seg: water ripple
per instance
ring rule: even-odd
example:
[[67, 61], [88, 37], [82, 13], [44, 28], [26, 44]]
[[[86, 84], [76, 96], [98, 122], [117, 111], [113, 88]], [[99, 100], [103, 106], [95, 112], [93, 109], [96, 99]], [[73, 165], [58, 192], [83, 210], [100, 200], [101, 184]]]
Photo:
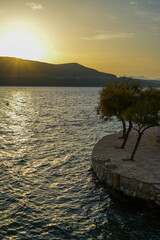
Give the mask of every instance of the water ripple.
[[[132, 209], [129, 202], [124, 201], [120, 203], [117, 200], [110, 196], [110, 192], [100, 185], [90, 170], [90, 157], [93, 146], [103, 135], [119, 131], [121, 127], [120, 123], [115, 120], [104, 124], [99, 120], [95, 110], [97, 104], [99, 88], [12, 88], [0, 87], [1, 103], [0, 114], [1, 118], [0, 133], [1, 138], [0, 157], [0, 239], [13, 239], [22, 240], [27, 239], [58, 240], [71, 239], [75, 240], [108, 239], [122, 240], [127, 239], [138, 240], [136, 239], [155, 240], [160, 240], [159, 219], [155, 212], [151, 214], [144, 210]], [[6, 108], [6, 101], [10, 104]]]

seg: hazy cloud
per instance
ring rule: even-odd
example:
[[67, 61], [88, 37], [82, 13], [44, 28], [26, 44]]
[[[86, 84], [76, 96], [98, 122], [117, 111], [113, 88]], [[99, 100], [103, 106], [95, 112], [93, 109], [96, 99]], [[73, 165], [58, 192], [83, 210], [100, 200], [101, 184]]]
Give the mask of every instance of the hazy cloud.
[[99, 33], [94, 36], [89, 38], [88, 39], [87, 37], [82, 39], [86, 40], [104, 40], [119, 39], [124, 39], [133, 37], [135, 35], [132, 33]]
[[135, 1], [130, 1], [130, 4], [132, 5], [136, 5], [139, 4]]
[[145, 18], [156, 23], [159, 23], [160, 22], [160, 18], [159, 14], [154, 12], [145, 10], [140, 10], [142, 11], [137, 11], [135, 14], [138, 16]]
[[28, 2], [24, 4], [34, 10], [42, 10], [43, 8], [44, 7], [40, 4], [32, 2]]

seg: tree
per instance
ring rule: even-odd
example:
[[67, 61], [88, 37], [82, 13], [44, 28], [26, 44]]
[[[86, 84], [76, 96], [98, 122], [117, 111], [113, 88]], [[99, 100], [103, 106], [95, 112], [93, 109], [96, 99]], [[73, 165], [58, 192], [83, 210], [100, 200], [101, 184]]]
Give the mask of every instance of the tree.
[[134, 100], [134, 96], [140, 91], [141, 87], [138, 83], [132, 81], [132, 79], [123, 77], [120, 83], [116, 81], [112, 84], [107, 84], [102, 90], [100, 94], [100, 99], [99, 104], [97, 110], [98, 114], [100, 114], [102, 118], [106, 121], [110, 119], [114, 116], [116, 116], [118, 120], [122, 121], [123, 129], [123, 134], [122, 138], [124, 138], [124, 141], [121, 147], [123, 148], [127, 140], [130, 131], [132, 127], [132, 123], [131, 121], [127, 119], [129, 123], [129, 127], [127, 132], [126, 129], [126, 125], [124, 113], [126, 110], [132, 106]]
[[124, 119], [121, 115], [121, 110], [120, 101], [118, 100], [120, 97], [120, 88], [118, 83], [117, 81], [112, 84], [110, 83], [105, 86], [102, 90], [100, 94], [100, 99], [99, 104], [97, 110], [98, 114], [100, 114], [102, 119], [103, 118], [106, 121], [110, 119], [114, 116], [115, 116], [122, 122], [123, 128], [123, 137], [125, 136], [126, 132], [126, 125]]
[[120, 148], [124, 148], [127, 142], [128, 138], [133, 126], [132, 121], [132, 120], [131, 116], [127, 118], [125, 117], [125, 113], [127, 110], [128, 109], [136, 102], [138, 97], [139, 97], [139, 95], [143, 89], [141, 84], [137, 82], [131, 80], [133, 79], [129, 78], [131, 79], [127, 79], [126, 77], [123, 77], [122, 79], [127, 86], [130, 90], [132, 95], [130, 101], [128, 103], [128, 108], [125, 109], [123, 113], [125, 121], [128, 121], [128, 125], [129, 125], [125, 136], [121, 146]]
[[125, 118], [127, 119], [131, 119], [134, 125], [133, 124], [133, 129], [137, 131], [138, 133], [138, 137], [135, 145], [133, 151], [129, 160], [133, 161], [136, 152], [143, 134], [147, 129], [155, 126], [159, 126], [160, 116], [159, 117], [160, 105], [160, 90], [152, 88], [153, 87], [148, 87], [148, 88], [140, 93], [132, 107], [126, 110], [125, 114]]

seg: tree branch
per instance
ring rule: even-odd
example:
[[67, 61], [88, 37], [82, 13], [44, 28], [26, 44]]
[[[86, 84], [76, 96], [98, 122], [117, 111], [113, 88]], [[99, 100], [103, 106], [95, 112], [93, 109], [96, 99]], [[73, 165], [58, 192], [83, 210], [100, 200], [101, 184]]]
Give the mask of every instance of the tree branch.
[[145, 130], [149, 128], [154, 127], [154, 125], [150, 125], [150, 126], [145, 127], [142, 132], [143, 134]]

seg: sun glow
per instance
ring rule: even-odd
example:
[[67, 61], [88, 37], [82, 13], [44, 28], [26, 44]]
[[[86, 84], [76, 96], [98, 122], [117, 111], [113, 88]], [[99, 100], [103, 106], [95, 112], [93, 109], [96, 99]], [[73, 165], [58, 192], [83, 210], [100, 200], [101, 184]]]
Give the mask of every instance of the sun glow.
[[0, 39], [0, 56], [3, 56], [16, 57], [31, 60], [43, 60], [45, 56], [45, 52], [42, 44], [40, 44], [40, 43], [33, 34], [27, 31], [20, 29], [13, 29], [15, 30], [11, 30], [3, 34], [3, 35]]

